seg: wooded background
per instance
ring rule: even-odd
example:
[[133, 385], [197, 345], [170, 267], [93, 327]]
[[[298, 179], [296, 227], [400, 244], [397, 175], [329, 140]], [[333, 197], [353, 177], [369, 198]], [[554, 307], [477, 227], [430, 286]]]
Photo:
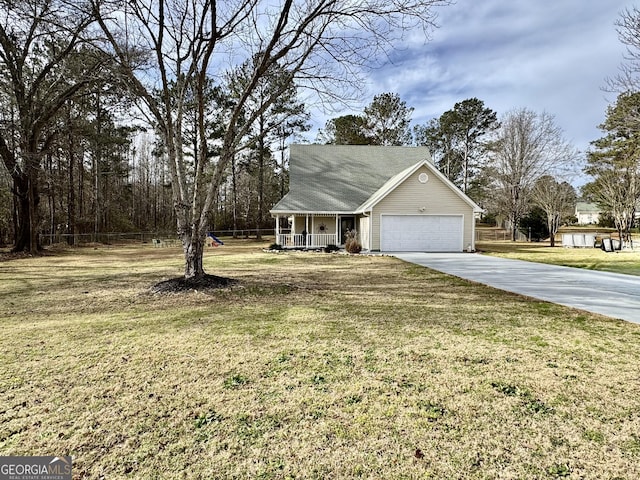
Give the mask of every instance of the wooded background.
[[[309, 98], [337, 110], [354, 102], [362, 92], [362, 71], [390, 52], [412, 26], [427, 31], [434, 26], [433, 7], [448, 5], [448, 0], [381, 2], [377, 0], [296, 2], [285, 0], [276, 7], [260, 0], [172, 2], [127, 1], [0, 0], [0, 244], [36, 253], [39, 239], [68, 242], [99, 241], [104, 233], [146, 233], [183, 240], [188, 275], [203, 274], [199, 261], [206, 231], [259, 234], [274, 227], [268, 211], [288, 189], [288, 146], [310, 130]], [[638, 9], [623, 11], [618, 26], [621, 41], [630, 49], [621, 75], [608, 82], [620, 95], [607, 112], [603, 138], [594, 142], [592, 152], [578, 152], [565, 139], [552, 114], [520, 108], [499, 115], [477, 98], [467, 99], [423, 125], [411, 126], [412, 109], [395, 93], [377, 94], [361, 113], [332, 118], [317, 134], [316, 143], [428, 146], [438, 168], [490, 216], [509, 225], [513, 233], [533, 215], [545, 217], [550, 234], [571, 216], [576, 194], [568, 179], [581, 169], [594, 179], [581, 192], [611, 217], [621, 235], [633, 227], [640, 198], [640, 122]], [[301, 98], [300, 89], [315, 96]]]

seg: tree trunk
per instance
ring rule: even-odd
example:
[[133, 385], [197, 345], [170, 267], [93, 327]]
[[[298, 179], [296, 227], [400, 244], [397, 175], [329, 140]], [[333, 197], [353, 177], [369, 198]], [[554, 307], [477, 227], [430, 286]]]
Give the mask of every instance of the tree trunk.
[[234, 156], [231, 160], [232, 182], [232, 204], [233, 226], [233, 237], [234, 239], [238, 237], [237, 233], [238, 223], [238, 205], [237, 186], [237, 182], [236, 161]]
[[70, 245], [75, 245], [75, 225], [76, 221], [75, 194], [75, 182], [74, 175], [75, 165], [74, 150], [75, 148], [73, 135], [71, 133], [71, 123], [69, 123], [69, 134], [68, 139], [69, 143], [68, 147], [69, 159], [68, 184], [67, 211], [67, 224], [66, 233], [68, 234], [67, 243]]
[[520, 194], [518, 186], [511, 186], [511, 195], [512, 209], [511, 213], [512, 221], [512, 240], [514, 243], [517, 239], [517, 231], [518, 225], [520, 218], [520, 209], [519, 204]]
[[617, 250], [622, 250], [623, 238], [623, 231], [624, 231], [622, 226], [618, 226], [617, 228], [619, 240], [618, 246]]
[[552, 214], [548, 214], [547, 217], [550, 243], [550, 247], [555, 247], [555, 235], [558, 230], [559, 221], [559, 217], [558, 219]]
[[281, 163], [280, 186], [280, 198], [283, 198], [285, 194], [285, 149], [284, 140], [281, 144]]
[[30, 228], [28, 197], [27, 190], [28, 188], [26, 180], [23, 176], [18, 177], [14, 177], [14, 193], [16, 201], [15, 218], [15, 239], [13, 251], [15, 252], [28, 251], [29, 243], [29, 226]]
[[183, 244], [185, 259], [185, 278], [194, 278], [204, 276], [205, 274], [203, 266], [204, 240], [198, 236], [197, 238], [194, 236], [186, 236], [183, 239]]
[[263, 215], [264, 205], [264, 177], [265, 147], [265, 121], [264, 116], [260, 116], [260, 125], [258, 153], [258, 202], [256, 220], [256, 239], [261, 240], [262, 238], [260, 229]]
[[49, 233], [51, 237], [50, 243], [52, 243], [56, 230], [56, 196], [55, 173], [56, 171], [53, 166], [53, 159], [51, 154], [47, 154], [47, 159], [46, 164], [48, 181], [47, 184], [47, 195], [49, 214]]
[[13, 243], [16, 247], [19, 236], [19, 230], [18, 232], [19, 226], [19, 217], [18, 213], [19, 209], [19, 203], [17, 194], [15, 192], [15, 180], [14, 182], [14, 186], [12, 198], [13, 202], [12, 203], [12, 216], [13, 238]]
[[28, 180], [29, 216], [29, 220], [30, 224], [29, 229], [29, 252], [35, 253], [39, 250], [38, 233], [38, 217], [37, 213], [39, 200], [39, 195], [38, 193], [36, 179], [30, 177]]
[[22, 174], [13, 177], [14, 181], [14, 194], [17, 198], [16, 232], [17, 232], [15, 244], [13, 250], [15, 252], [29, 252], [35, 254], [40, 250], [39, 245], [37, 229], [38, 223], [38, 218], [37, 214], [39, 199], [38, 190], [36, 184], [37, 179], [29, 178], [29, 176]]
[[468, 189], [469, 167], [469, 147], [468, 149], [469, 140], [467, 136], [464, 143], [463, 166], [463, 186], [462, 191], [466, 194]]

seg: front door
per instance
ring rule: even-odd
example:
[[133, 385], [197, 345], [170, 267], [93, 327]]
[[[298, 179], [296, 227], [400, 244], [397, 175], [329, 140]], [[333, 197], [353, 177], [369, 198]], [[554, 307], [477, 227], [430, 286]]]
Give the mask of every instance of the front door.
[[345, 216], [340, 218], [340, 234], [341, 244], [345, 244], [346, 240], [347, 231], [355, 229], [355, 216]]

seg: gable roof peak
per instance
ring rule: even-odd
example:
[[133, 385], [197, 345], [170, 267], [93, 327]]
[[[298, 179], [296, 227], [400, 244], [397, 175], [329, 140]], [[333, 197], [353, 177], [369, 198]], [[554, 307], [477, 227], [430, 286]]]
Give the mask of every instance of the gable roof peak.
[[310, 145], [292, 144], [290, 148], [290, 191], [271, 211], [276, 212], [287, 212], [304, 211], [311, 212], [328, 211], [353, 212], [374, 194], [394, 176], [419, 163], [426, 162], [431, 163], [431, 157], [427, 147], [353, 145]]

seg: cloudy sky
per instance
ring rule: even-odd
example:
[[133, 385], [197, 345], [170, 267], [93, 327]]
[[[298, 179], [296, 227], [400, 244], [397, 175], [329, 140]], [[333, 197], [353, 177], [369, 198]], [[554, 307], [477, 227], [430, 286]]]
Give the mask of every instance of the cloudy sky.
[[[603, 121], [606, 108], [616, 95], [602, 91], [606, 77], [616, 75], [625, 47], [619, 42], [614, 23], [624, 9], [633, 5], [632, 1], [612, 0], [457, 0], [456, 4], [438, 9], [440, 27], [433, 32], [431, 41], [425, 44], [424, 37], [416, 35], [401, 49], [396, 51], [384, 67], [372, 72], [367, 89], [369, 95], [363, 105], [368, 104], [376, 93], [397, 92], [408, 105], [414, 107], [413, 122], [421, 124], [453, 107], [456, 102], [473, 97], [483, 100], [485, 105], [502, 114], [512, 109], [524, 107], [553, 114], [565, 133], [565, 137], [581, 150], [585, 150], [591, 141], [601, 136], [597, 126]], [[321, 127], [325, 118], [314, 117]], [[340, 113], [360, 113], [363, 109], [355, 110]]]

